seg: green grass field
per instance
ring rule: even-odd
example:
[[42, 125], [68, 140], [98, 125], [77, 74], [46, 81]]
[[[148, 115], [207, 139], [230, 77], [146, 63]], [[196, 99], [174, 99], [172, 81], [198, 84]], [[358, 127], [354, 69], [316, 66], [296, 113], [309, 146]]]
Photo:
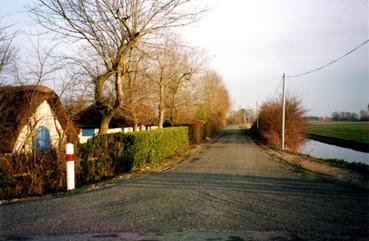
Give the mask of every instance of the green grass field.
[[317, 122], [311, 123], [307, 126], [307, 133], [330, 137], [340, 138], [346, 140], [352, 140], [369, 144], [369, 122]]

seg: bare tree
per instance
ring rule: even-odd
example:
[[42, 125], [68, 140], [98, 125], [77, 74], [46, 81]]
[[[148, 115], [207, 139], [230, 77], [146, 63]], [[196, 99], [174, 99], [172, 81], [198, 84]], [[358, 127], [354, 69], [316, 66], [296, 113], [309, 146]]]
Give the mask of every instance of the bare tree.
[[198, 67], [194, 62], [192, 56], [196, 56], [196, 52], [181, 44], [180, 39], [172, 33], [170, 37], [166, 36], [159, 48], [153, 49], [150, 54], [151, 58], [147, 64], [148, 70], [146, 76], [154, 86], [153, 86], [156, 91], [156, 101], [158, 106], [159, 118], [158, 124], [161, 129], [166, 120], [173, 124], [176, 122], [177, 116], [177, 97], [185, 83], [189, 82], [197, 71]]
[[198, 117], [208, 122], [207, 124], [208, 128], [208, 134], [211, 135], [219, 131], [226, 126], [226, 119], [230, 106], [230, 100], [228, 92], [221, 78], [215, 71], [210, 71], [204, 75], [199, 86], [200, 90], [199, 93], [202, 95], [199, 107], [198, 113]]
[[17, 51], [16, 49], [13, 45], [13, 41], [15, 36], [15, 33], [9, 33], [9, 28], [12, 26], [1, 26], [0, 24], [0, 75], [5, 73], [13, 60], [15, 59]]
[[103, 92], [106, 81], [110, 78], [114, 78], [115, 92], [115, 101], [103, 119], [100, 128], [100, 133], [107, 133], [109, 123], [113, 116], [115, 111], [119, 110], [123, 105], [123, 81], [129, 73], [129, 69], [127, 61], [129, 61], [128, 55], [140, 42], [149, 41], [152, 35], [169, 28], [181, 26], [191, 23], [197, 20], [204, 9], [196, 9], [190, 0], [158, 0], [154, 1], [140, 0], [97, 0], [93, 1], [87, 0], [38, 0], [38, 4], [30, 9], [39, 23], [49, 30], [63, 36], [72, 41], [82, 43], [91, 51], [93, 51], [100, 64], [104, 67], [93, 80], [95, 87], [95, 100], [96, 104], [103, 104]]
[[168, 112], [168, 118], [167, 118], [171, 125], [174, 125], [177, 121], [177, 117], [178, 107], [177, 98], [180, 91], [183, 85], [187, 82], [191, 81], [193, 74], [194, 76], [196, 66], [190, 64], [190, 53], [183, 52], [179, 49], [175, 49], [177, 50], [172, 51], [169, 57], [170, 59], [170, 73], [171, 71], [170, 80], [168, 87], [167, 96], [167, 104], [166, 104]]
[[124, 106], [124, 111], [126, 115], [133, 123], [133, 130], [137, 132], [139, 124], [151, 123], [154, 122], [155, 116], [155, 112], [153, 102], [153, 94], [154, 92], [152, 87], [153, 85], [147, 77], [146, 79], [145, 73], [147, 69], [147, 60], [149, 57], [146, 51], [142, 51], [140, 48], [136, 48], [130, 53], [129, 58], [129, 72], [126, 79], [124, 83], [126, 104]]

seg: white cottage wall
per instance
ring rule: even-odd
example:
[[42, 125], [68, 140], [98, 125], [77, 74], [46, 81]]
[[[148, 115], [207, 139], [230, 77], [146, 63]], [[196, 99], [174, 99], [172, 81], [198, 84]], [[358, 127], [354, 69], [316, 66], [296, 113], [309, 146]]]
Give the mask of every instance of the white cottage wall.
[[63, 130], [60, 123], [57, 119], [53, 114], [50, 106], [47, 101], [44, 101], [36, 110], [34, 115], [30, 118], [28, 123], [23, 127], [21, 132], [18, 137], [16, 143], [14, 147], [13, 152], [26, 151], [32, 151], [32, 135], [35, 135], [35, 131], [36, 131], [38, 127], [43, 126], [47, 128], [50, 134], [51, 142], [52, 147], [56, 148], [58, 146], [60, 138], [58, 132], [62, 135], [63, 134]]
[[[126, 133], [133, 132], [133, 127], [126, 127], [122, 128], [112, 128], [107, 131], [107, 134], [113, 133], [117, 133], [121, 132]], [[82, 134], [82, 130], [81, 128], [78, 138], [79, 136], [79, 143], [84, 144], [82, 143], [86, 143], [90, 138], [91, 140], [92, 136], [83, 136]], [[159, 127], [157, 126], [147, 126], [141, 125], [138, 131], [143, 131], [156, 129]], [[99, 130], [98, 128], [94, 128], [94, 136], [95, 134], [96, 136], [99, 132]], [[93, 128], [85, 128], [88, 129], [93, 129]]]

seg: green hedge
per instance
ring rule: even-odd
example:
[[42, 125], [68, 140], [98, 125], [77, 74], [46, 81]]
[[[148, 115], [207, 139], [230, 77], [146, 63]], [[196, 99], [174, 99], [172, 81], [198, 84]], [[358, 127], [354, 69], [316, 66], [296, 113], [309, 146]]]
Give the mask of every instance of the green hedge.
[[187, 127], [172, 127], [170, 128], [158, 129], [150, 131], [142, 132], [138, 132], [130, 133], [126, 134], [126, 148], [127, 160], [132, 164], [132, 168], [143, 165], [148, 162], [159, 162], [173, 155], [177, 152], [181, 151], [187, 148], [189, 144], [188, 129]]
[[[112, 177], [132, 169], [150, 162], [159, 162], [187, 148], [189, 144], [188, 127], [172, 127], [170, 128], [158, 129], [149, 131], [129, 133], [125, 134], [121, 133], [117, 133], [99, 136], [94, 137], [86, 143], [78, 146], [75, 157], [77, 184], [80, 185], [101, 180], [108, 177]], [[5, 199], [38, 195], [65, 190], [66, 185], [65, 170], [65, 152], [57, 153], [54, 151], [47, 155], [42, 154], [36, 156], [30, 155], [0, 155], [0, 200]]]
[[115, 134], [110, 134], [94, 137], [84, 144], [79, 144], [79, 149], [76, 154], [77, 160], [77, 182], [80, 184], [84, 184], [100, 180], [107, 177], [111, 177], [130, 169], [125, 159], [125, 153], [124, 149], [125, 145], [125, 136], [121, 133], [113, 133]]
[[106, 134], [108, 135], [97, 136], [90, 140], [85, 144], [81, 144], [77, 155], [79, 159], [77, 170], [78, 183], [82, 184], [100, 180], [107, 177], [111, 177], [151, 162], [159, 162], [187, 148], [189, 144], [188, 130], [187, 127], [173, 127], [141, 132]]

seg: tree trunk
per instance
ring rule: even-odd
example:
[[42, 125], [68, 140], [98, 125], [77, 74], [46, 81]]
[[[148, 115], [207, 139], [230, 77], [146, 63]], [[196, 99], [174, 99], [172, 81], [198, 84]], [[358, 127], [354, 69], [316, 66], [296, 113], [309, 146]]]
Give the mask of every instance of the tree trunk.
[[108, 114], [103, 116], [100, 126], [99, 131], [99, 135], [102, 135], [107, 134], [107, 133], [109, 129], [109, 124], [112, 119], [114, 116], [114, 112], [112, 109]]
[[160, 83], [160, 87], [159, 102], [159, 128], [163, 128], [164, 118], [164, 87], [163, 83]]
[[171, 125], [174, 126], [177, 120], [176, 121], [177, 117], [177, 113], [175, 105], [175, 95], [173, 95], [172, 98], [170, 106], [169, 115], [169, 120]]
[[115, 86], [116, 90], [116, 101], [114, 107], [115, 111], [116, 110], [123, 106], [124, 97], [123, 96], [123, 77], [122, 68], [119, 66], [117, 67], [116, 78]]
[[138, 122], [135, 110], [134, 110], [132, 114], [133, 124], [133, 130], [134, 132], [138, 131]]
[[137, 123], [134, 123], [133, 130], [135, 132], [139, 131], [139, 127]]
[[95, 101], [96, 105], [100, 105], [103, 104], [103, 91], [105, 83], [112, 75], [113, 73], [113, 71], [110, 71], [98, 76], [95, 80]]
[[122, 106], [123, 102], [123, 78], [121, 68], [120, 66], [117, 66], [117, 68], [115, 76], [116, 98], [115, 103], [112, 109], [106, 114], [103, 117], [100, 125], [99, 134], [104, 135], [102, 134], [107, 134], [108, 129], [109, 131], [109, 126], [110, 122], [114, 116], [116, 111]]

